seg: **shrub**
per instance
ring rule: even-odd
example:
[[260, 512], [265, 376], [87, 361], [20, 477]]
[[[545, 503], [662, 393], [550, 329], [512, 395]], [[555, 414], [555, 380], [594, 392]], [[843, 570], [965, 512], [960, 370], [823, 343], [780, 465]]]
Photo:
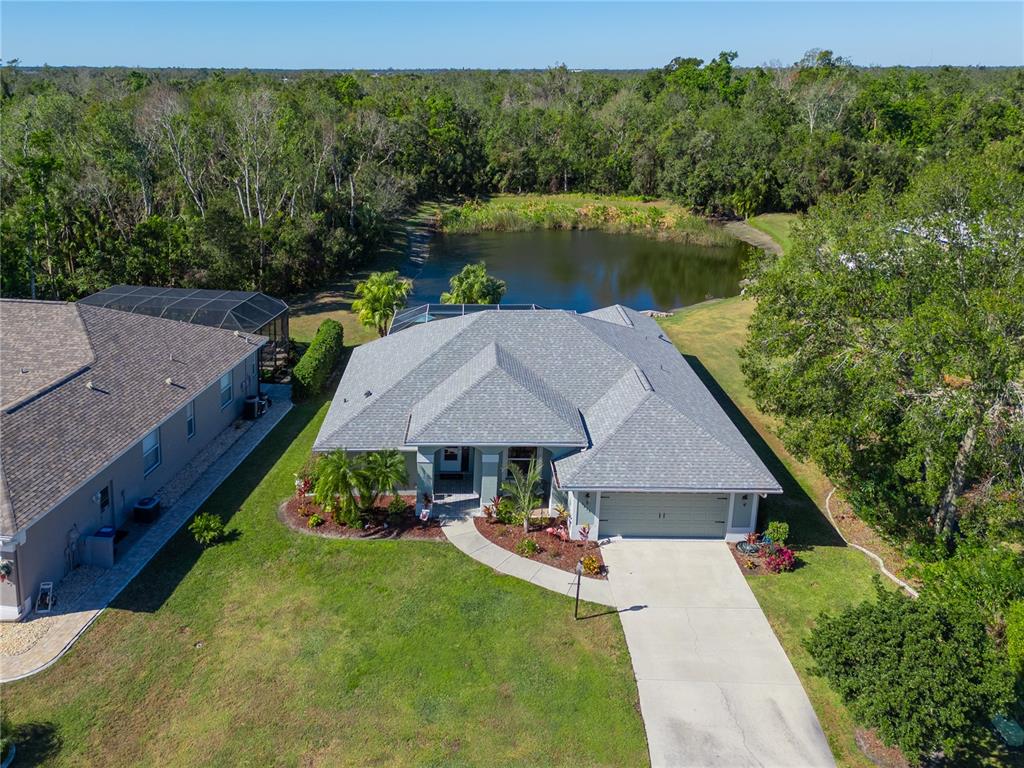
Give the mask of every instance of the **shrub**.
[[7, 713], [0, 713], [0, 760], [6, 759], [9, 749], [14, 745], [14, 730], [11, 724]]
[[773, 573], [778, 573], [786, 571], [792, 571], [795, 566], [796, 559], [793, 551], [785, 547], [772, 548], [767, 550], [763, 557], [763, 565], [766, 571]]
[[789, 527], [788, 523], [773, 520], [769, 522], [765, 532], [765, 537], [772, 542], [784, 547], [789, 537]]
[[537, 554], [540, 550], [540, 548], [536, 541], [530, 538], [526, 538], [517, 543], [515, 550], [516, 553], [525, 557], [531, 557]]
[[322, 391], [329, 377], [337, 364], [343, 350], [343, 328], [336, 320], [326, 319], [320, 325], [311, 343], [292, 370], [293, 397], [297, 400], [305, 399]]
[[599, 574], [601, 569], [600, 561], [598, 559], [595, 555], [585, 555], [582, 559], [582, 566], [584, 573], [593, 576]]
[[324, 519], [320, 516], [316, 514], [312, 514], [307, 520], [307, 528], [316, 528], [324, 524]]
[[495, 510], [495, 517], [500, 523], [507, 524], [513, 524], [517, 522], [517, 512], [514, 504], [510, 498], [506, 497], [502, 497], [499, 501]]
[[940, 748], [948, 753], [967, 746], [973, 736], [971, 726], [984, 727], [991, 713], [1003, 711], [1012, 698], [1013, 676], [1003, 655], [998, 652], [982, 621], [975, 614], [951, 611], [931, 600], [913, 600], [896, 591], [885, 589], [875, 577], [876, 600], [848, 608], [837, 616], [822, 615], [805, 644], [817, 666], [815, 673], [825, 677], [861, 724], [876, 728], [883, 742], [900, 747], [913, 762]]
[[400, 525], [405, 516], [408, 505], [405, 499], [399, 495], [394, 495], [388, 504], [387, 508], [389, 525], [394, 526]]
[[960, 542], [953, 556], [925, 566], [923, 570], [924, 591], [929, 598], [944, 604], [974, 611], [996, 636], [1003, 634], [1007, 611], [1011, 604], [1024, 599], [1024, 557], [1008, 547], [994, 547], [971, 541]]
[[225, 533], [224, 524], [219, 516], [211, 513], [201, 513], [196, 515], [189, 527], [189, 531], [200, 545], [207, 546], [215, 543], [223, 538]]

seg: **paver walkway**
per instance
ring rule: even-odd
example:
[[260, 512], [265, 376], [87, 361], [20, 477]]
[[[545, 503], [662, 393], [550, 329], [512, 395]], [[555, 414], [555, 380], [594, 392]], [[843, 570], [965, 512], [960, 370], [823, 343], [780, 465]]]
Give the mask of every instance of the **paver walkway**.
[[38, 673], [58, 660], [109, 604], [128, 584], [219, 486], [245, 459], [293, 407], [288, 395], [289, 388], [263, 385], [271, 394], [273, 405], [264, 417], [259, 420], [214, 462], [178, 500], [173, 506], [163, 511], [157, 521], [151, 525], [117, 562], [101, 576], [72, 604], [57, 607], [60, 613], [34, 620], [50, 622], [51, 626], [35, 645], [24, 653], [0, 656], [0, 682], [6, 683]]
[[[575, 596], [576, 578], [574, 574], [517, 555], [489, 541], [477, 529], [471, 516], [462, 516], [443, 520], [442, 529], [449, 541], [464, 553], [502, 573], [522, 579], [536, 585], [564, 595]], [[581, 599], [607, 606], [614, 606], [609, 581], [583, 577], [580, 592]]]
[[641, 610], [619, 611], [636, 678], [653, 768], [835, 767], [834, 759], [814, 711], [793, 668], [724, 541], [619, 540], [602, 548], [614, 600], [620, 608], [643, 605]]

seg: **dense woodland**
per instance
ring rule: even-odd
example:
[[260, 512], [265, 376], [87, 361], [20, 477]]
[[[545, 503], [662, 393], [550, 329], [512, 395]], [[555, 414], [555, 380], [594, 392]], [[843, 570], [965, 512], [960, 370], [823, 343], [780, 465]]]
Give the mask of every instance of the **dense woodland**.
[[913, 173], [931, 161], [969, 152], [1024, 130], [1024, 72], [1012, 69], [862, 69], [827, 51], [812, 51], [792, 66], [734, 69], [734, 53], [723, 53], [711, 62], [679, 57], [661, 69], [632, 73], [574, 72], [562, 67], [526, 72], [346, 73], [20, 68], [13, 62], [2, 70], [0, 197], [3, 295], [28, 296], [34, 281], [41, 297], [72, 298], [116, 282], [262, 289], [286, 295], [333, 279], [375, 252], [402, 211], [419, 199], [509, 191], [569, 191], [667, 197], [705, 213], [749, 214], [769, 210], [804, 210], [827, 195], [877, 189], [888, 195], [903, 191]]

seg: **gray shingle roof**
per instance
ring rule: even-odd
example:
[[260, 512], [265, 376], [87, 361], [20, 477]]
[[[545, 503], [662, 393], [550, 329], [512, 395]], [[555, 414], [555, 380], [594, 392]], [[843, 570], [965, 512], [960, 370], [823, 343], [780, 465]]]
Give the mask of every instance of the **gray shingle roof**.
[[[367, 450], [416, 445], [541, 445], [587, 446], [555, 462], [558, 483], [565, 488], [781, 491], [778, 484], [706, 388], [653, 319], [626, 307], [612, 306], [584, 315], [558, 310], [504, 312], [490, 311], [418, 325], [362, 346], [354, 352], [314, 446], [319, 452], [338, 448]], [[580, 413], [586, 439], [572, 440]]]
[[578, 409], [552, 388], [501, 345], [493, 343], [484, 347], [413, 407], [405, 442], [410, 445], [513, 443], [531, 445], [587, 445], [587, 438]]
[[[140, 440], [147, 433], [267, 341], [259, 336], [237, 336], [231, 331], [80, 304], [4, 300], [0, 301], [3, 347], [0, 388], [12, 387], [23, 395], [9, 404], [6, 395], [0, 418], [0, 465], [5, 487], [0, 494], [0, 535], [11, 535], [51, 509], [60, 500]], [[34, 391], [20, 381], [23, 367], [48, 371], [34, 378]], [[45, 380], [63, 372], [89, 357], [86, 365], [58, 379], [56, 384]], [[64, 363], [52, 365], [51, 354]], [[78, 324], [80, 332], [65, 332]]]

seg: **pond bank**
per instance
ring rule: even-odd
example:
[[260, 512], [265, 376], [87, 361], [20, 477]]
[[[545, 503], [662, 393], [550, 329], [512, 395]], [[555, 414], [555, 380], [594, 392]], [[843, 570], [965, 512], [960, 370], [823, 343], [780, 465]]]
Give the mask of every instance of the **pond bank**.
[[684, 244], [704, 246], [730, 245], [733, 238], [720, 227], [692, 213], [686, 208], [664, 200], [649, 201], [638, 198], [616, 196], [556, 195], [496, 195], [491, 197], [441, 205], [433, 223], [437, 230], [449, 234], [475, 234], [483, 232], [517, 232], [537, 230], [598, 230], [611, 233], [632, 234]]

